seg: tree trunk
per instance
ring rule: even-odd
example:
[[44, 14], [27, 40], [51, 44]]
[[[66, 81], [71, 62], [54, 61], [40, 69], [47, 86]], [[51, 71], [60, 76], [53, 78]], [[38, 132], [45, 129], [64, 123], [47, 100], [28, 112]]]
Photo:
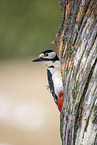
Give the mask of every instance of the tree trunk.
[[62, 16], [61, 23], [58, 33], [56, 36], [56, 40], [52, 42], [55, 43], [58, 50], [58, 51], [62, 66], [62, 72], [64, 91], [64, 97], [63, 108], [60, 117], [60, 131], [62, 142], [63, 145], [97, 145], [97, 109], [97, 99], [96, 101], [97, 93], [97, 51], [97, 1], [95, 0], [59, 0], [59, 2], [61, 9]]

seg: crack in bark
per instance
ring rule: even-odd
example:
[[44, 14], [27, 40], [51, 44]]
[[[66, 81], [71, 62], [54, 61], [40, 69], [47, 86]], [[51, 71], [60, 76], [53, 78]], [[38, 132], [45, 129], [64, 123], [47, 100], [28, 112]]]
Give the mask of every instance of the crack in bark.
[[95, 140], [93, 145], [97, 145], [97, 136], [96, 134]]
[[[94, 107], [94, 116], [95, 114], [93, 121], [92, 122], [93, 124], [97, 124], [97, 103]], [[96, 93], [97, 95], [97, 91], [95, 91]], [[97, 90], [96, 88], [95, 90]]]
[[[84, 134], [87, 130], [88, 126], [90, 117], [91, 117], [92, 112], [95, 102], [96, 101], [94, 101], [90, 110], [90, 113], [87, 119], [86, 120], [86, 125], [84, 130]], [[83, 137], [84, 139], [84, 135], [83, 133]], [[95, 100], [96, 100], [96, 99], [95, 98]]]
[[[81, 30], [82, 31], [84, 26], [86, 22], [87, 21], [83, 19], [86, 19], [85, 16], [86, 18], [85, 14], [88, 9], [89, 9], [90, 5], [86, 3], [87, 4], [83, 6], [83, 10], [82, 17], [80, 23], [78, 23], [78, 27], [75, 38], [73, 41], [73, 45], [72, 43], [73, 46], [76, 42], [77, 44], [77, 40], [78, 41], [81, 34]], [[76, 18], [76, 17], [75, 16], [75, 18]], [[74, 34], [73, 33], [73, 35], [74, 35]]]
[[[83, 107], [82, 107], [85, 96], [87, 90], [92, 76], [95, 66], [97, 62], [97, 57], [92, 67], [88, 76], [86, 84], [81, 98], [79, 104], [77, 108], [77, 111], [75, 119], [75, 126], [74, 124], [75, 128], [75, 131], [73, 141], [75, 145], [75, 140], [78, 128], [81, 126], [82, 114], [83, 116], [82, 111], [83, 113]], [[89, 117], [87, 121], [87, 124], [85, 130], [86, 131], [88, 124], [90, 116]], [[90, 114], [91, 116], [91, 111]], [[80, 119], [81, 117], [81, 121]], [[92, 112], [92, 109], [91, 110]], [[81, 113], [81, 114], [80, 115], [80, 113]]]

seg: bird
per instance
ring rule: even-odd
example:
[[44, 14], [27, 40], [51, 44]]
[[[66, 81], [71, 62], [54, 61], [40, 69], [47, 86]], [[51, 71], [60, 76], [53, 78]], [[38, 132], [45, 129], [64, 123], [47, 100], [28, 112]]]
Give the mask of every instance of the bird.
[[62, 79], [61, 68], [61, 64], [58, 56], [56, 52], [57, 51], [49, 50], [51, 49], [47, 50], [46, 50], [41, 53], [38, 58], [37, 58], [31, 61], [35, 62], [39, 62], [43, 64], [42, 65], [46, 67], [47, 71], [47, 75], [48, 83], [50, 90], [51, 93], [58, 108], [60, 112], [61, 112], [63, 104], [63, 88]]

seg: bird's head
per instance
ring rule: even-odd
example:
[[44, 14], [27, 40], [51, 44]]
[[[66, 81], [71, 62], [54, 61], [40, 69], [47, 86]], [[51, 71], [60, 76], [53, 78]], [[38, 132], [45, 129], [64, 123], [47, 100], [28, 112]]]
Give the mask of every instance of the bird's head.
[[54, 67], [55, 66], [55, 62], [59, 62], [59, 58], [55, 51], [51, 50], [46, 50], [44, 51], [40, 54], [38, 58], [34, 59], [33, 62], [41, 62], [45, 67], [46, 65], [46, 68]]

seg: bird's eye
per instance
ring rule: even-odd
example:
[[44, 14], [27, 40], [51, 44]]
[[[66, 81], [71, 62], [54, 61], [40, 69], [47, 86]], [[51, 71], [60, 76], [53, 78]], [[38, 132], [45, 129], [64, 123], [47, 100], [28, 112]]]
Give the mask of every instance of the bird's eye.
[[48, 53], [46, 53], [45, 56], [48, 56]]

